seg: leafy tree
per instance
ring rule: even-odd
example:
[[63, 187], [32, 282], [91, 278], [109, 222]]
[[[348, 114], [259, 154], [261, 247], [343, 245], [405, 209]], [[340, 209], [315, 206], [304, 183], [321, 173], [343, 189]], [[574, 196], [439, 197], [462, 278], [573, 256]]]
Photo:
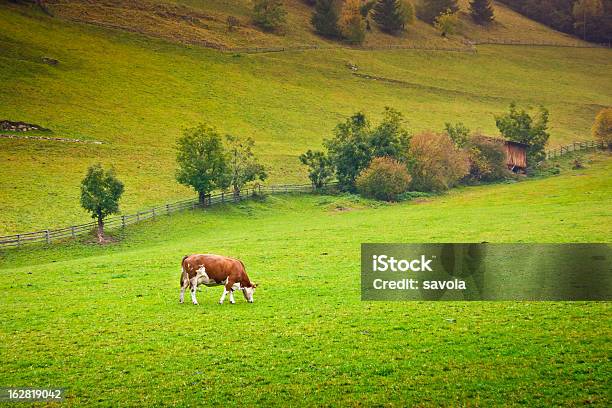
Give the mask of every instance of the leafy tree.
[[409, 172], [412, 177], [411, 189], [419, 191], [444, 191], [457, 184], [469, 172], [469, 162], [467, 154], [463, 149], [459, 149], [452, 141], [448, 135], [441, 133], [424, 132], [411, 137], [410, 150], [411, 159], [409, 163]]
[[258, 26], [267, 31], [273, 31], [278, 29], [285, 25], [287, 13], [281, 0], [253, 0], [253, 22]]
[[124, 189], [124, 185], [116, 178], [114, 169], [104, 170], [100, 163], [89, 167], [85, 177], [81, 183], [81, 204], [84, 209], [91, 213], [92, 218], [97, 219], [97, 235], [99, 244], [104, 242], [104, 218], [108, 216], [119, 212], [119, 201]]
[[492, 5], [491, 0], [471, 0], [469, 7], [470, 14], [473, 20], [478, 24], [483, 25], [491, 23], [494, 19], [494, 13]]
[[357, 190], [364, 196], [386, 201], [395, 201], [399, 194], [406, 192], [410, 184], [411, 178], [408, 172], [405, 164], [393, 159], [389, 157], [376, 157], [371, 162], [368, 167], [361, 172], [356, 181]]
[[468, 141], [469, 141], [470, 129], [466, 127], [463, 123], [459, 122], [454, 125], [447, 122], [445, 125], [445, 130], [447, 134], [451, 139], [456, 146], [460, 148], [464, 148]]
[[252, 150], [255, 143], [253, 139], [249, 138], [242, 138], [230, 135], [226, 135], [227, 145], [227, 183], [232, 189], [235, 198], [239, 198], [241, 190], [246, 184], [257, 180], [263, 181], [267, 178], [267, 174], [263, 165], [259, 163]]
[[345, 0], [342, 7], [339, 22], [338, 24], [343, 38], [348, 42], [354, 44], [362, 44], [365, 38], [366, 24], [361, 12], [361, 0]]
[[369, 141], [370, 126], [364, 114], [360, 112], [350, 117], [343, 123], [338, 124], [334, 131], [334, 138], [325, 141], [324, 144], [328, 150], [328, 154], [334, 166], [340, 187], [345, 190], [354, 191], [355, 187], [355, 179], [362, 170], [367, 167], [372, 157], [371, 148]]
[[443, 37], [447, 37], [447, 35], [451, 35], [455, 33], [458, 27], [459, 21], [457, 12], [453, 12], [449, 9], [446, 11], [439, 15], [435, 20], [434, 26], [438, 29]]
[[369, 164], [374, 157], [388, 156], [399, 161], [407, 162], [408, 158], [407, 153], [410, 142], [410, 135], [404, 127], [402, 114], [391, 108], [385, 108], [384, 117], [380, 124], [372, 130], [369, 122], [364, 114], [360, 112], [355, 114], [342, 123], [338, 124], [334, 131], [335, 137], [324, 142], [328, 150], [328, 155], [334, 167], [341, 188], [350, 191], [355, 191], [355, 179]]
[[340, 31], [338, 25], [341, 8], [341, 0], [317, 0], [311, 20], [311, 22], [317, 33], [325, 37], [336, 38], [340, 37]]
[[373, 19], [380, 27], [382, 31], [392, 34], [394, 34], [405, 29], [406, 24], [412, 23], [414, 20], [414, 8], [410, 2], [406, 0], [378, 0], [373, 9]]
[[592, 133], [595, 138], [599, 141], [607, 145], [608, 149], [612, 149], [612, 108], [608, 107], [601, 110], [597, 115], [594, 124], [592, 128]]
[[323, 187], [330, 180], [334, 173], [332, 162], [323, 152], [308, 150], [307, 152], [299, 156], [300, 162], [308, 167], [309, 171], [308, 177], [311, 181], [314, 188], [317, 189]]
[[587, 33], [589, 33], [588, 26], [593, 22], [604, 15], [604, 7], [601, 0], [578, 0], [574, 5], [572, 9], [572, 14], [575, 21], [574, 25], [576, 32], [582, 34], [584, 40], [587, 40]]
[[534, 165], [545, 159], [545, 153], [544, 149], [549, 139], [549, 133], [547, 132], [549, 116], [548, 110], [541, 106], [538, 113], [532, 116], [523, 109], [519, 110], [514, 102], [509, 106], [509, 113], [495, 117], [497, 126], [501, 133], [506, 139], [522, 143], [528, 145], [527, 152], [527, 158], [528, 164]]
[[201, 124], [191, 129], [186, 129], [183, 136], [177, 140], [177, 165], [176, 180], [181, 184], [192, 187], [198, 194], [199, 202], [204, 204], [208, 194], [217, 188], [226, 189], [229, 183], [227, 175], [228, 173], [225, 153], [221, 137], [215, 129], [205, 124]]
[[402, 161], [406, 161], [408, 148], [410, 143], [410, 134], [404, 127], [404, 119], [402, 114], [398, 111], [386, 106], [383, 115], [383, 119], [379, 125], [370, 132], [369, 139], [369, 143], [371, 147], [371, 153], [373, 157], [382, 157], [387, 156]]
[[450, 13], [456, 13], [459, 9], [457, 4], [457, 0], [423, 0], [419, 3], [419, 7], [417, 9], [417, 14], [420, 19], [426, 22], [431, 24], [435, 23], [436, 18], [450, 9]]

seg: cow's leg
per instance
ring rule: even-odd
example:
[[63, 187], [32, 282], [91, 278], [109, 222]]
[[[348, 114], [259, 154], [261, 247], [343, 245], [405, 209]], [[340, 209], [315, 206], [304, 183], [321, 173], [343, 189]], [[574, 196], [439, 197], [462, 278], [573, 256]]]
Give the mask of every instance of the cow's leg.
[[230, 294], [230, 303], [235, 303], [234, 298], [233, 300], [232, 286], [233, 286], [235, 282], [229, 278], [228, 278], [224, 286], [224, 290], [219, 302], [221, 304], [223, 304], [225, 297], [229, 292]]
[[196, 300], [197, 282], [197, 277], [195, 277], [190, 280], [191, 290], [191, 292], [190, 290], [192, 302], [194, 305], [198, 305], [197, 298]]
[[224, 286], [223, 292], [219, 301], [219, 304], [223, 304], [223, 303], [228, 292], [226, 288]]
[[231, 304], [235, 304], [234, 296], [233, 292], [234, 293], [233, 289], [230, 289], [229, 295], [230, 297], [230, 302]]
[[183, 277], [181, 281], [180, 298], [180, 303], [182, 304], [184, 301], [184, 296], [186, 288], [189, 286], [189, 280], [185, 277]]

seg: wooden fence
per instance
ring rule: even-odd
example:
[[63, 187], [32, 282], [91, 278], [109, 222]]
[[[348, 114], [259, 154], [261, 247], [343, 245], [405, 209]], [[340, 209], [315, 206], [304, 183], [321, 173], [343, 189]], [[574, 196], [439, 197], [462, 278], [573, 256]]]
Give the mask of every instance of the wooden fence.
[[569, 153], [583, 150], [594, 149], [598, 148], [605, 149], [606, 147], [603, 141], [586, 140], [588, 141], [576, 141], [570, 144], [553, 149], [547, 150], [546, 153], [546, 160], [551, 159], [559, 157]]
[[[213, 206], [220, 204], [237, 202], [258, 195], [300, 192], [310, 192], [314, 191], [312, 184], [287, 184], [283, 185], [260, 186], [253, 188], [247, 188], [241, 191], [240, 195], [235, 197], [233, 193], [219, 193], [208, 196], [203, 204], [196, 199], [188, 199], [150, 208], [130, 214], [105, 218], [105, 229], [123, 228], [128, 225], [181, 211]], [[14, 247], [36, 243], [44, 243], [49, 244], [55, 241], [75, 238], [82, 235], [89, 234], [97, 228], [97, 223], [93, 221], [87, 223], [54, 229], [49, 229], [6, 236], [0, 236], [0, 248]], [[332, 186], [336, 183], [331, 183], [327, 186]]]

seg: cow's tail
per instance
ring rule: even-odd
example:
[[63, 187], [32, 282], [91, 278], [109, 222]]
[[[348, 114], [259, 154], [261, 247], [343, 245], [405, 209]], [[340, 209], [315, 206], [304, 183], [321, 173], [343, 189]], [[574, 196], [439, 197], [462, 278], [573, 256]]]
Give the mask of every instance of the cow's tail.
[[188, 282], [188, 277], [187, 273], [185, 269], [185, 258], [186, 260], [189, 256], [190, 255], [186, 255], [182, 258], [181, 265], [181, 270], [180, 283], [180, 287], [183, 287], [184, 283], [187, 279]]

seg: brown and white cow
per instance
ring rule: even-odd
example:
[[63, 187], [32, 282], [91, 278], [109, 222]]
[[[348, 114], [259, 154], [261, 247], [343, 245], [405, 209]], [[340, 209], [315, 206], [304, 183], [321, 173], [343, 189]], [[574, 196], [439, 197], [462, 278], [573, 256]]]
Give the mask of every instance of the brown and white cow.
[[180, 303], [184, 303], [184, 295], [185, 291], [189, 286], [193, 304], [197, 306], [196, 292], [198, 285], [213, 286], [224, 285], [224, 291], [218, 303], [223, 304], [226, 296], [229, 293], [231, 305], [235, 303], [233, 291], [238, 290], [242, 290], [244, 297], [249, 303], [253, 303], [253, 297], [254, 291], [257, 285], [251, 282], [248, 277], [243, 263], [239, 260], [219, 255], [209, 254], [193, 254], [195, 255], [184, 256], [181, 263], [182, 269], [180, 284]]

